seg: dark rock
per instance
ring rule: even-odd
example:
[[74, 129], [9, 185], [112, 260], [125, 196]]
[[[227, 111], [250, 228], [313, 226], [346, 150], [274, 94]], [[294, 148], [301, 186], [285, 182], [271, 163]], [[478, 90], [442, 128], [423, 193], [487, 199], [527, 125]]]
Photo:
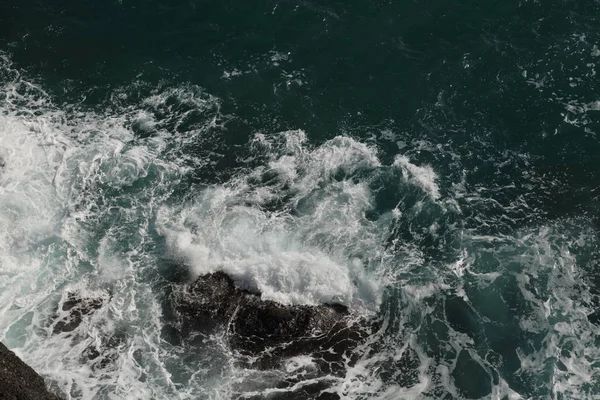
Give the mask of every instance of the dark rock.
[[84, 349], [81, 354], [81, 362], [90, 366], [91, 370], [95, 372], [113, 370], [118, 368], [119, 347], [124, 345], [126, 337], [123, 334], [117, 333], [109, 336], [100, 336], [99, 340], [95, 341], [89, 346]]
[[[86, 317], [90, 317], [108, 303], [110, 299], [110, 292], [100, 291], [93, 292], [93, 295], [76, 291], [71, 291], [65, 293], [52, 322], [54, 325], [52, 329], [53, 334], [70, 333], [75, 331], [80, 325]], [[109, 368], [115, 368], [114, 364], [118, 356], [118, 352], [113, 351], [122, 344], [125, 338], [122, 333], [117, 332], [116, 334], [101, 336], [82, 351], [81, 356], [82, 363], [89, 364], [93, 371], [103, 370]], [[73, 334], [73, 340], [76, 341], [82, 339], [77, 334]], [[88, 333], [82, 332], [83, 336]]]
[[183, 336], [189, 336], [195, 333], [208, 334], [225, 327], [230, 346], [243, 356], [247, 356], [254, 367], [264, 369], [277, 368], [285, 358], [303, 355], [311, 355], [324, 373], [333, 373], [341, 371], [348, 360], [353, 361], [352, 351], [368, 336], [365, 321], [355, 318], [344, 305], [337, 304], [313, 306], [301, 305], [288, 306], [260, 298], [260, 293], [254, 293], [237, 288], [231, 278], [223, 272], [217, 272], [199, 277], [192, 285], [174, 290], [172, 294], [174, 313]]
[[172, 294], [175, 315], [181, 320], [183, 332], [197, 331], [205, 333], [210, 333], [230, 319], [234, 312], [243, 293], [235, 287], [234, 282], [224, 273], [218, 272], [213, 274], [204, 275], [197, 279], [189, 288], [183, 287], [174, 290]]
[[108, 296], [102, 297], [86, 297], [77, 292], [68, 292], [66, 298], [60, 308], [63, 311], [58, 313], [56, 322], [53, 328], [53, 333], [56, 334], [66, 332], [72, 332], [80, 325], [83, 320], [84, 316], [88, 316], [101, 308], [108, 301]]
[[58, 396], [52, 394], [47, 391], [43, 378], [16, 356], [13, 352], [9, 350], [0, 342], [0, 400], [61, 400]]

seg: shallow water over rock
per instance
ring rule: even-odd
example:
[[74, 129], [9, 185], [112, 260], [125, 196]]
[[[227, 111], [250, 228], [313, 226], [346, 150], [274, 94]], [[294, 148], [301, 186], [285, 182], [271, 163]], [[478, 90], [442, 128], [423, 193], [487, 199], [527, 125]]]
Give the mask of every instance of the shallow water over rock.
[[281, 367], [285, 359], [304, 355], [312, 357], [324, 373], [339, 373], [348, 361], [353, 359], [352, 352], [368, 336], [369, 325], [364, 318], [354, 315], [342, 304], [327, 304], [315, 306], [305, 305], [284, 305], [268, 300], [262, 300], [260, 294], [237, 288], [229, 276], [221, 272], [216, 272], [199, 277], [193, 284], [175, 289], [171, 297], [177, 325], [182, 335], [205, 334], [213, 333], [217, 330], [224, 330], [231, 348], [247, 359], [253, 367], [263, 369]]

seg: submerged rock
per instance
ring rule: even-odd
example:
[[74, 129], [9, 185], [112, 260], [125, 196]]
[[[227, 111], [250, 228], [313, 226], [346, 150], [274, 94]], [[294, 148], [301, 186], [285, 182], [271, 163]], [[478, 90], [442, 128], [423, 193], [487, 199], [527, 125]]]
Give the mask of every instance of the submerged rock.
[[5, 400], [61, 400], [58, 396], [52, 394], [47, 391], [43, 378], [39, 375], [30, 367], [21, 360], [0, 342], [0, 399]]
[[172, 295], [174, 313], [181, 333], [186, 336], [196, 333], [209, 334], [224, 327], [230, 347], [243, 356], [247, 356], [253, 366], [262, 369], [279, 367], [284, 359], [302, 355], [310, 355], [323, 372], [330, 373], [342, 370], [346, 362], [350, 362], [354, 359], [352, 352], [363, 340], [368, 335], [365, 322], [351, 314], [345, 306], [338, 304], [328, 304], [315, 306], [301, 305], [284, 305], [268, 300], [262, 300], [260, 294], [237, 288], [231, 278], [223, 272], [217, 272], [199, 277], [192, 285], [176, 289]]
[[[82, 340], [88, 337], [89, 333], [85, 331], [79, 333], [77, 329], [86, 318], [90, 318], [110, 302], [111, 293], [106, 291], [92, 291], [88, 292], [76, 291], [69, 291], [64, 294], [62, 299], [51, 322], [52, 326], [52, 332], [54, 335], [66, 333], [75, 342]], [[124, 342], [124, 336], [120, 334], [105, 335], [99, 334], [91, 344], [82, 351], [81, 356], [82, 363], [90, 365], [92, 371], [114, 367], [114, 363], [118, 356], [118, 352], [114, 351]]]
[[78, 292], [68, 292], [65, 299], [57, 313], [57, 319], [52, 331], [55, 334], [74, 331], [82, 322], [85, 316], [89, 316], [102, 307], [108, 300], [108, 295], [92, 297], [85, 296]]

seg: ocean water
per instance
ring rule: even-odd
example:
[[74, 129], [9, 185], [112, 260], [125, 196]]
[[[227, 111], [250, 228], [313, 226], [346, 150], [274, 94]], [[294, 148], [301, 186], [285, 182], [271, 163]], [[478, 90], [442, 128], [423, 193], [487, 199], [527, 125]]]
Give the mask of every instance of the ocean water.
[[[0, 0], [0, 340], [44, 376], [49, 386], [67, 399], [295, 399], [305, 383], [324, 382], [343, 399], [600, 399], [600, 125], [600, 3], [591, 0], [482, 2], [402, 1], [323, 2], [286, 0], [255, 2], [98, 0], [88, 1]], [[318, 374], [310, 356], [290, 358], [281, 369], [264, 371], [240, 365], [222, 335], [216, 334], [200, 349], [170, 341], [166, 304], [170, 288], [213, 271], [226, 271], [239, 286], [259, 290], [264, 298], [287, 304], [344, 303], [356, 314], [382, 323], [356, 351], [359, 360], [337, 375]], [[59, 311], [70, 293], [104, 300], [73, 332], [53, 333]], [[297, 385], [282, 389], [281, 381], [294, 378]]]

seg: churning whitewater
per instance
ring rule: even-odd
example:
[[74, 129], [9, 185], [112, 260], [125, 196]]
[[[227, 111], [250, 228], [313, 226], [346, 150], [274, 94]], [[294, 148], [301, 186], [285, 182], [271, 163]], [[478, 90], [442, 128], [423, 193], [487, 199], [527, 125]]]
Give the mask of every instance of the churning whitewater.
[[[247, 140], [232, 144], [228, 124], [243, 118], [223, 109], [225, 100], [194, 84], [151, 83], [140, 78], [112, 90], [97, 106], [75, 101], [63, 101], [54, 93], [46, 93], [44, 79], [14, 66], [8, 53], [0, 53], [0, 339], [45, 378], [50, 388], [67, 399], [303, 399], [303, 389], [321, 383], [324, 391], [344, 399], [591, 399], [600, 392], [598, 317], [595, 309], [599, 242], [594, 193], [573, 190], [584, 213], [558, 211], [571, 189], [563, 174], [537, 165], [534, 158], [516, 150], [497, 148], [488, 136], [467, 144], [406, 135], [406, 127], [395, 131], [384, 124], [369, 127], [370, 137], [357, 135], [348, 127], [315, 141], [308, 129], [270, 130], [269, 125], [244, 133]], [[337, 373], [320, 370], [311, 353], [288, 358], [276, 368], [256, 368], [231, 347], [223, 329], [204, 338], [179, 340], [168, 312], [171, 292], [209, 273], [226, 272], [238, 288], [261, 294], [261, 299], [287, 306], [341, 304], [356, 318], [375, 322], [368, 334]], [[588, 113], [598, 110], [597, 101], [578, 105], [574, 100], [565, 105], [572, 124], [584, 124]], [[441, 93], [438, 105], [422, 111], [425, 120], [446, 115]], [[269, 52], [269, 66], [290, 61], [287, 55]], [[287, 85], [303, 85], [298, 72], [285, 75]], [[523, 85], [536, 84], [523, 70]], [[240, 74], [223, 74], [225, 80], [233, 80]]]
[[[80, 109], [76, 106], [56, 106], [40, 85], [26, 80], [3, 56], [2, 114], [0, 118], [0, 138], [3, 165], [1, 173], [1, 292], [3, 340], [65, 395], [81, 399], [122, 397], [131, 398], [226, 398], [254, 381], [258, 383], [254, 391], [268, 390], [272, 374], [283, 376], [311, 369], [311, 358], [293, 359], [283, 371], [251, 371], [235, 369], [234, 356], [216, 336], [208, 366], [205, 353], [189, 359], [160, 336], [164, 326], [162, 308], [170, 269], [185, 267], [192, 279], [207, 272], [224, 271], [233, 277], [239, 287], [260, 290], [263, 298], [286, 304], [342, 303], [359, 313], [374, 314], [381, 303], [382, 289], [392, 270], [385, 243], [400, 212], [394, 208], [371, 218], [366, 215], [374, 209], [374, 183], [384, 175], [396, 178], [398, 185], [421, 185], [425, 197], [436, 193], [435, 174], [429, 169], [422, 170], [406, 160], [385, 167], [377, 158], [377, 149], [341, 135], [314, 148], [308, 145], [303, 131], [288, 131], [268, 136], [258, 132], [247, 146], [249, 167], [238, 170], [223, 184], [188, 185], [189, 177], [218, 157], [208, 143], [219, 135], [219, 101], [195, 87], [148, 89], [138, 82], [114, 95], [120, 102], [101, 112]], [[101, 301], [97, 311], [88, 316], [73, 331], [63, 332], [56, 328], [71, 294]], [[191, 114], [203, 116], [184, 136], [169, 132]], [[188, 147], [205, 145], [211, 156], [188, 156]], [[100, 356], [85, 359], [91, 345]], [[341, 390], [354, 379], [337, 379]], [[134, 104], [126, 104], [131, 93], [139, 95]], [[369, 389], [376, 377], [370, 377], [363, 384]]]

